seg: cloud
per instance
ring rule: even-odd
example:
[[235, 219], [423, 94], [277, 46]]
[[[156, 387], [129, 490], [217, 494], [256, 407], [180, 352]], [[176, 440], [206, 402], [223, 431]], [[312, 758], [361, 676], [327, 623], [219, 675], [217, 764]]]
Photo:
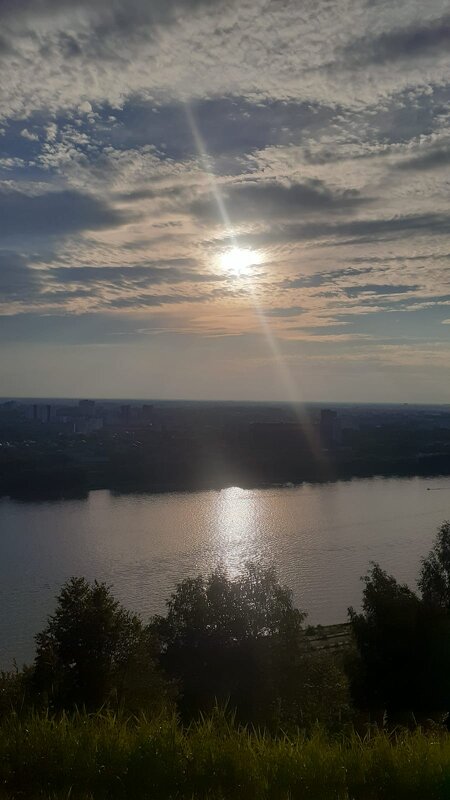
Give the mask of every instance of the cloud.
[[30, 141], [37, 141], [39, 140], [39, 136], [35, 133], [31, 132], [26, 128], [25, 128], [21, 131], [20, 135], [24, 138], [29, 140]]
[[295, 317], [305, 312], [305, 308], [298, 306], [290, 306], [288, 307], [279, 307], [269, 308], [265, 309], [263, 313], [267, 317], [282, 318], [286, 318]]
[[413, 156], [410, 158], [401, 159], [394, 165], [397, 170], [402, 170], [406, 171], [413, 170], [419, 170], [417, 171], [440, 169], [450, 164], [450, 147], [442, 147], [440, 148], [432, 148]]
[[275, 98], [253, 103], [246, 96], [225, 96], [200, 98], [188, 110], [185, 102], [155, 102], [133, 97], [114, 113], [116, 124], [107, 131], [111, 144], [117, 147], [138, 147], [152, 144], [167, 156], [178, 160], [199, 156], [199, 143], [192, 129], [192, 118], [201, 135], [208, 159], [215, 174], [240, 174], [243, 166], [251, 171], [252, 165], [247, 156], [269, 146], [284, 146], [298, 142], [300, 136], [308, 141], [313, 131], [318, 131], [335, 117], [335, 109], [315, 103], [301, 102], [295, 103], [279, 102]]
[[39, 289], [40, 283], [37, 272], [30, 268], [26, 259], [21, 255], [13, 251], [0, 251], [0, 302], [10, 302], [19, 300], [22, 302], [31, 300]]
[[[156, 308], [169, 305], [204, 303], [224, 296], [232, 290], [225, 286], [226, 276], [195, 270], [195, 259], [181, 258], [138, 265], [120, 266], [85, 266], [45, 267], [40, 264], [31, 269], [25, 259], [12, 251], [0, 254], [0, 301], [11, 305], [3, 307], [3, 312], [8, 314], [26, 310], [40, 308], [47, 313], [59, 313], [64, 310], [68, 313], [78, 314], [97, 309], [125, 309]], [[183, 289], [178, 292], [170, 291], [175, 285], [184, 285]], [[166, 287], [164, 292], [154, 293], [161, 286]], [[192, 289], [197, 286], [197, 293]], [[212, 289], [215, 284], [218, 288]]]
[[30, 196], [16, 190], [4, 190], [0, 190], [0, 236], [4, 239], [20, 236], [44, 237], [49, 236], [60, 236], [74, 232], [116, 227], [125, 223], [127, 219], [123, 212], [116, 211], [105, 202], [93, 196], [72, 190], [52, 191], [37, 195]]
[[437, 213], [402, 215], [386, 218], [352, 219], [340, 222], [314, 222], [303, 224], [274, 225], [260, 233], [246, 234], [240, 238], [241, 244], [251, 247], [272, 246], [282, 244], [322, 240], [322, 244], [337, 244], [340, 239], [344, 239], [346, 244], [351, 242], [362, 244], [366, 243], [391, 241], [406, 236], [448, 236], [450, 232], [450, 217], [445, 214]]
[[383, 32], [377, 36], [366, 36], [351, 43], [344, 51], [345, 56], [353, 66], [365, 64], [386, 64], [403, 60], [415, 59], [426, 56], [430, 57], [440, 50], [446, 51], [450, 43], [450, 15], [442, 17]]
[[[59, 317], [54, 329], [76, 330], [80, 317], [98, 317], [83, 336], [83, 344], [109, 338], [114, 325], [132, 337], [137, 316], [140, 329], [177, 331], [178, 364], [201, 363], [201, 347], [214, 346], [213, 335], [236, 342], [234, 353], [225, 342], [220, 353], [227, 370], [250, 374], [243, 342], [260, 337], [255, 302], [263, 310], [271, 330], [296, 356], [315, 330], [316, 352], [341, 358], [359, 340], [361, 375], [371, 342], [388, 332], [392, 339], [445, 337], [449, 290], [450, 216], [448, 212], [450, 19], [443, 0], [402, 0], [399, 4], [313, 0], [267, 3], [263, 0], [129, 0], [22, 0], [0, 0], [2, 85], [0, 145], [0, 283], [5, 315], [26, 310]], [[217, 271], [217, 255], [231, 239], [216, 208], [215, 192], [223, 198], [239, 246], [257, 248], [262, 261], [251, 277], [234, 279]], [[8, 327], [12, 339], [23, 327], [32, 345], [33, 333], [23, 315]], [[196, 346], [182, 344], [186, 330], [196, 330]], [[169, 340], [164, 338], [164, 371], [170, 361]], [[268, 350], [263, 336], [258, 348]]]
[[61, 283], [97, 283], [107, 285], [157, 285], [165, 283], [175, 284], [182, 283], [208, 283], [226, 280], [223, 275], [194, 271], [195, 260], [179, 258], [168, 262], [169, 266], [165, 266], [163, 262], [126, 266], [77, 266], [53, 268], [46, 271], [46, 278]]
[[416, 235], [448, 235], [450, 231], [450, 217], [445, 214], [433, 213], [422, 214], [400, 215], [388, 218], [357, 219], [322, 228], [318, 226], [305, 227], [305, 236], [313, 238], [322, 238], [326, 236], [347, 237], [363, 242], [379, 240], [388, 240], [405, 234]]
[[[179, 8], [192, 9], [203, 5], [211, 0], [127, 0], [126, 5], [118, 0], [96, 0], [95, 4], [87, 0], [77, 0], [77, 10], [82, 11], [94, 25], [105, 33], [115, 30], [126, 32], [144, 25], [154, 25], [173, 20], [173, 16]], [[0, 19], [6, 20], [10, 19], [25, 18], [29, 20], [51, 18], [55, 15], [60, 16], [65, 12], [73, 10], [73, 3], [69, 0], [23, 0], [18, 8], [14, 0], [2, 0], [0, 7]]]
[[[154, 103], [184, 101], [239, 97], [258, 104], [265, 100], [280, 104], [326, 106], [339, 112], [387, 99], [416, 85], [418, 70], [411, 76], [414, 60], [408, 59], [409, 68], [387, 72], [375, 82], [364, 68], [368, 50], [379, 63], [399, 51], [435, 52], [439, 44], [445, 52], [445, 20], [419, 23], [415, 0], [402, 4], [401, 14], [376, 4], [353, 0], [350, 7], [321, 0], [297, 3], [293, 0], [275, 4], [267, 14], [264, 0], [243, 0], [239, 3], [214, 0], [104, 0], [70, 2], [66, 0], [4, 0], [0, 5], [0, 17], [5, 38], [14, 52], [14, 59], [4, 59], [5, 71], [2, 116], [24, 119], [45, 108], [55, 115], [66, 109], [75, 114], [88, 102], [96, 113], [101, 105], [121, 109], [131, 97]], [[293, 139], [282, 114], [270, 118], [260, 115], [259, 129], [269, 140], [288, 141]], [[421, 79], [423, 84], [439, 86], [447, 74], [447, 64], [435, 59]], [[354, 58], [362, 58], [362, 68], [348, 80], [348, 68]], [[303, 126], [299, 114], [294, 128]], [[426, 14], [421, 7], [420, 19]]]
[[388, 296], [396, 294], [403, 294], [417, 291], [420, 287], [419, 284], [360, 284], [362, 285], [346, 286], [340, 288], [347, 297], [357, 297], [361, 295]]
[[131, 308], [133, 309], [161, 307], [167, 305], [177, 305], [201, 303], [207, 302], [210, 298], [206, 295], [174, 294], [162, 294], [158, 295], [146, 294], [134, 294], [130, 297], [121, 297], [109, 300], [106, 305], [114, 309], [122, 309]]
[[[236, 224], [252, 221], [283, 219], [295, 219], [301, 215], [325, 212], [342, 212], [365, 202], [355, 191], [333, 192], [319, 180], [313, 180], [303, 184], [283, 184], [275, 182], [255, 182], [249, 181], [232, 185], [223, 190], [222, 199], [229, 215]], [[205, 222], [223, 223], [223, 219], [219, 210], [211, 197], [208, 195], [194, 200], [187, 209], [198, 218]]]
[[281, 284], [283, 288], [291, 289], [311, 287], [316, 288], [331, 283], [337, 284], [340, 280], [349, 278], [353, 279], [362, 275], [366, 275], [376, 271], [372, 265], [368, 266], [355, 268], [349, 267], [345, 267], [341, 269], [336, 269], [332, 271], [318, 272], [311, 275], [300, 275], [294, 278], [290, 277], [285, 279]]

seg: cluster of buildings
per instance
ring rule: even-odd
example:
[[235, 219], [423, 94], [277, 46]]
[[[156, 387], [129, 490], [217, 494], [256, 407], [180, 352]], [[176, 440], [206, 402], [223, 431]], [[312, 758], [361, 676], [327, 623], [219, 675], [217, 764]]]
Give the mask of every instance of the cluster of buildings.
[[408, 435], [419, 444], [420, 437], [429, 443], [447, 441], [450, 429], [450, 407], [398, 405], [394, 406], [343, 404], [331, 408], [313, 404], [295, 407], [286, 404], [234, 403], [205, 403], [174, 401], [145, 402], [82, 399], [65, 401], [45, 400], [8, 400], [0, 403], [0, 430], [14, 441], [16, 431], [21, 437], [26, 430], [32, 439], [40, 432], [51, 438], [53, 434], [60, 434], [89, 436], [101, 431], [114, 432], [147, 441], [160, 439], [177, 441], [180, 445], [196, 441], [226, 442], [236, 447], [257, 448], [265, 447], [270, 451], [280, 448], [292, 449], [323, 450], [373, 447], [375, 439], [380, 443], [382, 439]]
[[14, 401], [7, 401], [0, 405], [0, 421], [7, 422], [25, 423], [34, 426], [51, 426], [53, 430], [73, 434], [88, 435], [107, 427], [123, 428], [132, 425], [140, 426], [153, 425], [153, 406], [149, 404], [137, 405], [98, 402], [90, 399], [82, 399], [77, 402], [68, 404], [41, 401], [22, 403]]

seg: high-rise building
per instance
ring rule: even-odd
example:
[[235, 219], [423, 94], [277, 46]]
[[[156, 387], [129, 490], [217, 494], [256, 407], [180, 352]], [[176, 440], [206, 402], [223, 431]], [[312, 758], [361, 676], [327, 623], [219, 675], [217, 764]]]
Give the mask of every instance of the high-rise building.
[[88, 417], [93, 416], [95, 409], [95, 401], [93, 400], [86, 399], [78, 401], [78, 406], [83, 416]]
[[142, 416], [143, 420], [147, 421], [151, 421], [153, 417], [154, 413], [154, 409], [153, 405], [149, 404], [144, 404], [142, 407]]
[[131, 415], [131, 409], [130, 405], [126, 404], [128, 405], [122, 405], [120, 408], [120, 418], [123, 423], [125, 423], [129, 422]]
[[32, 417], [33, 421], [47, 424], [51, 422], [54, 416], [55, 409], [49, 404], [33, 404], [32, 409]]

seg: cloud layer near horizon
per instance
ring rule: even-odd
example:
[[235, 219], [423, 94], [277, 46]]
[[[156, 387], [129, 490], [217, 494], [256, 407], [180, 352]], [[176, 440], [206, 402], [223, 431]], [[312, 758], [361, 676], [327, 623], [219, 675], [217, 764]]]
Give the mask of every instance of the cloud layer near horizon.
[[[447, 206], [450, 171], [450, 16], [443, 0], [367, 3], [363, 0], [316, 1], [120, 0], [27, 0], [21, 3], [0, 2], [0, 319], [3, 386], [7, 394], [96, 394], [192, 397], [449, 401], [450, 213]], [[234, 246], [254, 249], [259, 261], [248, 275], [237, 276], [222, 266], [221, 253]]]

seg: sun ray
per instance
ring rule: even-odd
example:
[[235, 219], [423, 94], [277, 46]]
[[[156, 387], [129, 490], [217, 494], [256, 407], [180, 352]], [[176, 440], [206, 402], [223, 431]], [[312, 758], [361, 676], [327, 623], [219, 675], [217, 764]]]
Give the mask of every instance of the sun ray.
[[[251, 275], [251, 269], [258, 261], [259, 255], [254, 251], [240, 247], [229, 217], [224, 201], [211, 166], [211, 160], [189, 104], [185, 103], [186, 113], [190, 129], [206, 174], [211, 191], [218, 208], [231, 247], [220, 255], [220, 263], [223, 269], [228, 270], [236, 276]], [[254, 286], [250, 280], [249, 287], [255, 313], [258, 319], [269, 349], [273, 356], [280, 380], [284, 386], [287, 400], [292, 405], [299, 422], [303, 427], [313, 454], [317, 461], [323, 461], [325, 456], [316, 437], [307, 414], [301, 404], [302, 400], [298, 385], [294, 379], [264, 312]]]

